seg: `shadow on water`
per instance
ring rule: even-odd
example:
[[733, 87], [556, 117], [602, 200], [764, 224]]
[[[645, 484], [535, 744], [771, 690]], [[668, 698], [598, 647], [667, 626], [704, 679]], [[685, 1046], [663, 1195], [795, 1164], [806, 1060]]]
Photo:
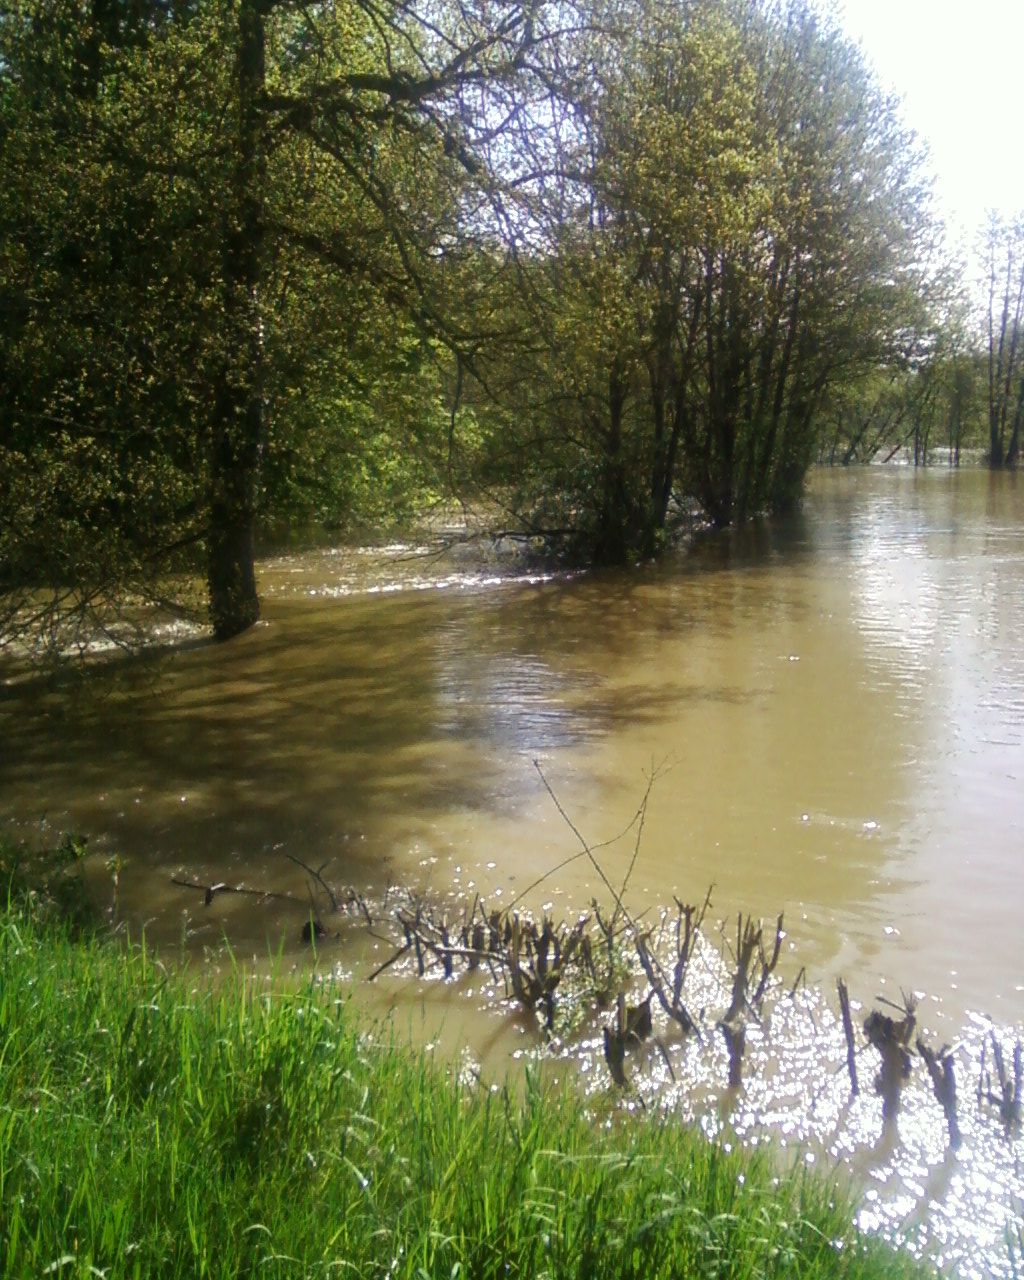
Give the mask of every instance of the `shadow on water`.
[[[486, 839], [488, 815], [508, 819], [540, 791], [540, 781], [528, 766], [533, 757], [584, 752], [626, 727], [636, 730], [679, 716], [687, 705], [741, 705], [761, 695], [741, 682], [688, 681], [635, 663], [662, 636], [682, 637], [695, 624], [691, 599], [660, 588], [649, 570], [629, 575], [595, 575], [565, 583], [507, 584], [498, 590], [271, 601], [265, 623], [225, 646], [193, 641], [139, 658], [111, 658], [83, 678], [9, 687], [0, 703], [0, 781], [8, 817], [24, 831], [74, 829], [126, 857], [124, 901], [145, 914], [160, 910], [171, 875], [178, 872], [282, 888], [295, 879], [284, 849], [315, 865], [330, 857], [333, 876], [372, 889], [394, 875], [407, 878], [423, 835], [458, 813], [479, 815]], [[629, 675], [621, 688], [608, 678], [618, 670]]]
[[763, 569], [780, 560], [791, 563], [814, 554], [815, 544], [812, 525], [801, 510], [785, 517], [758, 517], [737, 528], [710, 529], [699, 532], [685, 551], [680, 553], [685, 559], [686, 567], [692, 572], [718, 572], [729, 570]]
[[311, 645], [308, 628], [273, 623], [224, 646], [199, 646], [154, 670], [136, 670], [132, 688], [116, 668], [95, 673], [89, 693], [70, 704], [59, 695], [8, 701], [1, 711], [5, 744], [2, 785], [9, 796], [32, 790], [53, 811], [67, 804], [69, 814], [96, 828], [110, 821], [114, 840], [130, 843], [132, 857], [234, 858], [240, 865], [286, 841], [319, 853], [324, 845], [359, 837], [366, 849], [346, 851], [346, 863], [374, 863], [380, 856], [373, 840], [375, 825], [392, 814], [396, 803], [421, 811], [452, 804], [460, 785], [433, 757], [428, 745], [433, 721], [428, 654], [416, 632], [362, 619], [359, 635], [351, 634], [340, 609], [336, 620], [318, 616], [319, 640]]

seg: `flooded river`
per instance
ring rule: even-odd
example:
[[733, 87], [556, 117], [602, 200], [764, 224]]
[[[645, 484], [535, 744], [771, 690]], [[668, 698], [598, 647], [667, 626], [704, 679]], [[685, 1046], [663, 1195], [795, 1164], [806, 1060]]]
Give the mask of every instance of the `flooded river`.
[[[823, 985], [843, 974], [860, 1002], [904, 990], [922, 993], [922, 1022], [949, 1041], [987, 1015], [1006, 1028], [1024, 1020], [1024, 485], [1015, 476], [878, 468], [815, 474], [800, 518], [706, 538], [662, 563], [621, 573], [533, 576], [465, 546], [441, 557], [412, 545], [373, 551], [321, 550], [267, 559], [261, 571], [265, 621], [226, 647], [190, 642], [151, 665], [97, 675], [87, 696], [37, 696], [11, 685], [0, 705], [3, 813], [25, 833], [71, 829], [92, 835], [95, 850], [123, 854], [120, 910], [158, 939], [213, 944], [224, 932], [240, 949], [260, 951], [283, 930], [297, 952], [301, 916], [290, 906], [219, 896], [213, 915], [172, 876], [302, 892], [304, 881], [286, 851], [371, 894], [390, 881], [421, 883], [443, 895], [477, 893], [571, 916], [601, 889], [586, 858], [560, 865], [579, 848], [547, 788], [597, 853], [605, 872], [638, 912], [714, 890], [715, 914], [786, 915], [789, 972], [801, 965]], [[654, 774], [639, 851], [627, 827]]]

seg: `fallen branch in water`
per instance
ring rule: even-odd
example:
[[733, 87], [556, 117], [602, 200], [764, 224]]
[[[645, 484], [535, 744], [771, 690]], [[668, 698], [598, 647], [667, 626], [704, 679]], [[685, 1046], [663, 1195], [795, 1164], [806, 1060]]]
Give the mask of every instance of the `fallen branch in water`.
[[[251, 888], [226, 882], [209, 883], [173, 876], [170, 882], [176, 886], [202, 892], [204, 897], [204, 906], [209, 907], [218, 894], [235, 894], [264, 900], [285, 902], [302, 907], [307, 916], [302, 929], [302, 940], [308, 942], [324, 934], [323, 925], [318, 916], [311, 891], [305, 900], [293, 894]], [[322, 873], [328, 864], [324, 863], [319, 869], [314, 869], [294, 855], [285, 851], [285, 856], [299, 867], [319, 886], [326, 896], [332, 912], [337, 913], [348, 907], [357, 907], [369, 926], [374, 922], [364, 896], [350, 887], [340, 895], [325, 880]]]
[[204, 892], [204, 906], [209, 906], [216, 895], [223, 893], [241, 895], [268, 900], [284, 901], [306, 907], [307, 903], [294, 895], [264, 890], [252, 889], [223, 882], [212, 884], [172, 877], [170, 882], [177, 886]]

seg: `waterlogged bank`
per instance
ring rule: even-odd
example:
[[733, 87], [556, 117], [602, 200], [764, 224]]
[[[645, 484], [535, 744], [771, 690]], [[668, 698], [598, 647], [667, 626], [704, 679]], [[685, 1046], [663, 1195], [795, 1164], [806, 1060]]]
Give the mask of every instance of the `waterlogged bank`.
[[[476, 899], [471, 906], [394, 887], [379, 901], [331, 883], [310, 869], [306, 894], [288, 899], [292, 910], [303, 916], [304, 957], [283, 980], [280, 955], [250, 967], [278, 983], [308, 985], [311, 967], [324, 993], [339, 994], [370, 1024], [388, 1007], [396, 1034], [454, 1063], [465, 1081], [508, 1080], [517, 1091], [534, 1071], [577, 1092], [594, 1124], [606, 1115], [645, 1112], [720, 1141], [728, 1149], [767, 1149], [841, 1181], [859, 1203], [856, 1221], [962, 1280], [1014, 1279], [1024, 1261], [1024, 1151], [1021, 1141], [1021, 1031], [976, 1021], [953, 1046], [941, 1045], [909, 996], [902, 1010], [881, 1002], [871, 1013], [854, 998], [850, 1027], [843, 1029], [836, 994], [804, 981], [782, 983], [777, 973], [783, 922], [761, 927], [748, 919], [716, 926], [709, 901], [636, 920], [610, 900], [576, 920], [542, 919]], [[257, 890], [188, 881], [212, 924], [225, 902], [260, 907]], [[238, 978], [238, 959], [222, 948], [211, 951], [198, 980]], [[938, 1089], [925, 1068], [929, 1052], [946, 1072]], [[879, 1050], [895, 1053], [896, 1076], [884, 1074]], [[879, 1019], [890, 1028], [887, 1035], [868, 1034]]]
[[[902, 994], [903, 1006], [853, 997], [849, 1032], [843, 1028], [838, 993], [812, 981], [782, 982], [776, 970], [776, 925], [717, 921], [706, 902], [629, 920], [607, 899], [582, 918], [532, 920], [490, 901], [459, 902], [392, 889], [381, 901], [336, 894], [338, 908], [312, 880], [306, 905], [317, 908], [315, 967], [329, 986], [341, 985], [364, 1011], [388, 1008], [400, 1033], [461, 1064], [470, 1077], [521, 1079], [524, 1068], [573, 1084], [599, 1115], [612, 1103], [634, 1113], [644, 1109], [738, 1147], [780, 1149], [847, 1184], [859, 1201], [857, 1221], [963, 1280], [1010, 1280], [1024, 1261], [1024, 1145], [1021, 1132], [1020, 1063], [1023, 1030], [974, 1019], [951, 1046], [941, 1041], [926, 1003]], [[875, 1082], [883, 1077], [880, 1045], [895, 1067], [880, 1094]], [[931, 1080], [925, 1056], [932, 1053], [940, 1070], [939, 1088]], [[208, 912], [231, 895], [215, 891]]]
[[171, 974], [146, 954], [80, 942], [10, 914], [0, 922], [0, 1031], [6, 1066], [0, 1077], [0, 1195], [5, 1225], [4, 1275], [171, 1277], [304, 1276], [345, 1272], [369, 1278], [532, 1277], [654, 1280], [688, 1274], [727, 1277], [843, 1276], [846, 1280], [925, 1276], [926, 1271], [880, 1242], [857, 1235], [838, 1194], [804, 1171], [784, 1175], [764, 1156], [726, 1152], [678, 1124], [640, 1117], [596, 1127], [570, 1094], [527, 1087], [522, 1098], [478, 1084], [459, 1083], [415, 1054], [363, 1034], [333, 986], [294, 988], [241, 977], [211, 995], [187, 973]]

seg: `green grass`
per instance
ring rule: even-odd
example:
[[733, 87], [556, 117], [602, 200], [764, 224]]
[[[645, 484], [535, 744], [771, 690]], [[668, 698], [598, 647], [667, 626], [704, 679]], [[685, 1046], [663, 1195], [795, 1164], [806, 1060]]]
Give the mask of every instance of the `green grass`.
[[272, 1277], [609, 1277], [892, 1277], [924, 1274], [910, 1259], [851, 1232], [849, 1212], [820, 1181], [798, 1174], [779, 1179], [766, 1157], [728, 1154], [672, 1121], [647, 1119], [597, 1127], [569, 1092], [512, 1092], [460, 1086], [418, 1053], [386, 1042], [369, 1042], [332, 988], [290, 990], [237, 975], [215, 991], [197, 988], [187, 971], [166, 971], [149, 955], [80, 936], [12, 909], [0, 919], [0, 1266], [5, 1276]]

